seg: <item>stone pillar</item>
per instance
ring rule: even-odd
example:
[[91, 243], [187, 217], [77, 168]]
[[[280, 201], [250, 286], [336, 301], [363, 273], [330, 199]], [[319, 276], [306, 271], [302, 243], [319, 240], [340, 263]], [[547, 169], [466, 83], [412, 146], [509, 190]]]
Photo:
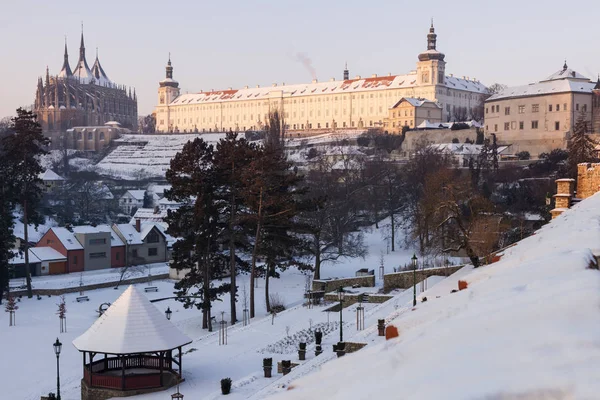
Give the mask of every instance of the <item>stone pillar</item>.
[[555, 201], [555, 208], [550, 211], [553, 219], [560, 215], [571, 206], [573, 195], [574, 197], [574, 188], [575, 180], [573, 179], [565, 178], [563, 179], [558, 179], [555, 181], [557, 185], [557, 193], [553, 196]]

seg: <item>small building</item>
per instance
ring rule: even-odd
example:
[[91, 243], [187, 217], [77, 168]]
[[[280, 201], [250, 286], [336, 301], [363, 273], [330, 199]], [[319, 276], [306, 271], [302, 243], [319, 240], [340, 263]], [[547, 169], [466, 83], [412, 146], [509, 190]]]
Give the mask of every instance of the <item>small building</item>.
[[389, 109], [388, 116], [384, 123], [385, 129], [391, 132], [400, 133], [405, 126], [411, 129], [415, 128], [426, 120], [433, 124], [442, 123], [442, 108], [437, 102], [425, 99], [415, 98], [403, 97]]
[[[480, 155], [483, 145], [464, 143], [443, 143], [441, 144], [432, 144], [430, 147], [450, 156], [455, 160], [458, 167], [467, 168], [471, 159], [476, 161]], [[504, 153], [507, 153], [510, 146], [497, 146], [497, 151], [499, 160]], [[488, 156], [491, 157], [491, 151]]]
[[142, 224], [138, 219], [135, 225], [125, 224], [114, 224], [113, 229], [116, 233], [124, 242], [127, 248], [127, 263], [131, 265], [136, 265], [167, 262], [169, 254], [167, 237], [161, 228], [156, 223], [146, 223]]
[[109, 232], [104, 232], [99, 230], [95, 227], [87, 225], [73, 227], [74, 237], [83, 245], [84, 251], [84, 270], [86, 271], [104, 269], [110, 268], [111, 264], [111, 236]]
[[126, 213], [130, 215], [134, 209], [138, 209], [143, 207], [144, 205], [145, 190], [128, 190], [119, 198], [119, 205], [122, 210]]
[[72, 231], [64, 227], [51, 227], [41, 238], [36, 245], [36, 247], [50, 247], [67, 258], [66, 263], [65, 273], [80, 272], [84, 270], [84, 258], [85, 260], [84, 248]]
[[135, 225], [136, 221], [140, 220], [142, 224], [147, 223], [153, 222], [159, 224], [165, 229], [169, 226], [165, 221], [168, 211], [167, 209], [161, 209], [160, 206], [156, 206], [153, 208], [138, 208], [133, 216], [130, 221], [130, 225]]
[[182, 381], [182, 347], [191, 343], [191, 339], [178, 330], [147, 298], [133, 286], [129, 286], [122, 294], [87, 331], [73, 341], [74, 347], [83, 354], [83, 378], [81, 382], [81, 400], [104, 400], [116, 397], [125, 397], [137, 394], [160, 391], [176, 385]]
[[57, 174], [53, 170], [48, 169], [38, 176], [43, 181], [43, 191], [47, 193], [52, 191], [58, 188], [63, 186], [65, 179]]

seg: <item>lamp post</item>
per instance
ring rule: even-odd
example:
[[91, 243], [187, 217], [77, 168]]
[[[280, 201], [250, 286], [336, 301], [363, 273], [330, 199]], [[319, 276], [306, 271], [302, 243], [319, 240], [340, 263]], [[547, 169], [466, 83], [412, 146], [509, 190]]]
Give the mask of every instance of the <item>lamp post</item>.
[[340, 303], [340, 342], [343, 342], [343, 325], [342, 314], [343, 304], [345, 296], [345, 293], [342, 286], [340, 286], [338, 290], [338, 299]]
[[168, 307], [165, 312], [165, 313], [167, 320], [170, 320], [172, 312], [170, 309], [170, 307]]
[[55, 354], [56, 354], [57, 364], [57, 395], [56, 400], [61, 400], [60, 389], [60, 384], [59, 363], [59, 358], [62, 346], [62, 344], [59, 340], [58, 337], [53, 345]]
[[411, 258], [412, 262], [413, 270], [413, 306], [416, 306], [416, 276], [417, 260], [416, 254], [413, 254], [413, 257]]

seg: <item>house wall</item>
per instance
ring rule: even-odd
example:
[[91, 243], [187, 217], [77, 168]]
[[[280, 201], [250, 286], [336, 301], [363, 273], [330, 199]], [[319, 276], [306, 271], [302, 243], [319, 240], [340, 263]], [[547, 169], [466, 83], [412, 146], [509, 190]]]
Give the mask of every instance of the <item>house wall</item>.
[[118, 268], [123, 267], [127, 264], [125, 264], [126, 260], [125, 254], [126, 250], [125, 246], [115, 246], [111, 247], [111, 267], [114, 268]]
[[[167, 261], [167, 245], [163, 235], [157, 232], [159, 240], [157, 243], [151, 243], [147, 242], [149, 234], [146, 237], [143, 244], [139, 245], [129, 245], [130, 250], [129, 252], [130, 262], [135, 265], [155, 263]], [[149, 256], [149, 250], [156, 247], [156, 256]], [[133, 255], [134, 251], [137, 251], [137, 256]]]
[[84, 270], [84, 249], [76, 250], [67, 250], [65, 247], [55, 234], [51, 228], [41, 238], [36, 245], [36, 247], [50, 247], [67, 257], [66, 271], [67, 273], [74, 272], [79, 272]]
[[425, 103], [421, 106], [416, 108], [415, 122], [415, 126], [420, 125], [423, 121], [427, 120], [433, 123], [442, 123], [442, 109], [431, 103]]
[[[590, 94], [568, 92], [544, 95], [493, 100], [485, 103], [485, 130], [486, 134], [496, 133], [499, 144], [512, 144], [513, 152], [528, 151], [534, 156], [559, 148], [565, 149], [567, 145], [568, 133], [572, 132], [575, 123], [580, 113], [584, 113], [588, 121], [592, 118], [592, 98]], [[533, 126], [537, 121], [537, 129]], [[558, 122], [558, 129], [555, 128]]]
[[[110, 233], [106, 232], [97, 232], [95, 233], [75, 233], [75, 236], [84, 247], [84, 268], [86, 271], [110, 268], [111, 264], [111, 240]], [[94, 243], [95, 240], [103, 240], [103, 243], [99, 244]], [[100, 255], [104, 255], [99, 257], [96, 255]]]

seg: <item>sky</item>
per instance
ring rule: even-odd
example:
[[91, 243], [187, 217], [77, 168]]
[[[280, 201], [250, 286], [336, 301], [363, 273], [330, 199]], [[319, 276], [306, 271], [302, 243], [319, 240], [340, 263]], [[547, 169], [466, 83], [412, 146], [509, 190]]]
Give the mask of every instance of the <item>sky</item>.
[[524, 84], [540, 80], [560, 69], [566, 59], [570, 67], [595, 81], [600, 71], [600, 52], [596, 50], [600, 34], [596, 25], [600, 7], [598, 0], [580, 0], [574, 9], [557, 0], [452, 1], [430, 0], [426, 2], [334, 0], [227, 0], [216, 1], [140, 0], [66, 1], [0, 0], [0, 74], [3, 78], [0, 90], [0, 117], [15, 114], [16, 107], [31, 105], [34, 101], [37, 78], [45, 75], [46, 66], [56, 75], [62, 66], [65, 34], [67, 38], [71, 68], [77, 61], [82, 21], [84, 30], [87, 62], [92, 67], [97, 47], [102, 66], [111, 80], [137, 89], [139, 115], [150, 114], [157, 101], [158, 82], [165, 77], [165, 67], [170, 52], [176, 78], [183, 93], [261, 85], [310, 82], [314, 73], [319, 80], [340, 79], [347, 61], [351, 77], [406, 73], [415, 68], [418, 53], [426, 49], [426, 37], [432, 17], [438, 36], [438, 50], [446, 54], [446, 73], [478, 79], [487, 85], [497, 82], [509, 85]]

